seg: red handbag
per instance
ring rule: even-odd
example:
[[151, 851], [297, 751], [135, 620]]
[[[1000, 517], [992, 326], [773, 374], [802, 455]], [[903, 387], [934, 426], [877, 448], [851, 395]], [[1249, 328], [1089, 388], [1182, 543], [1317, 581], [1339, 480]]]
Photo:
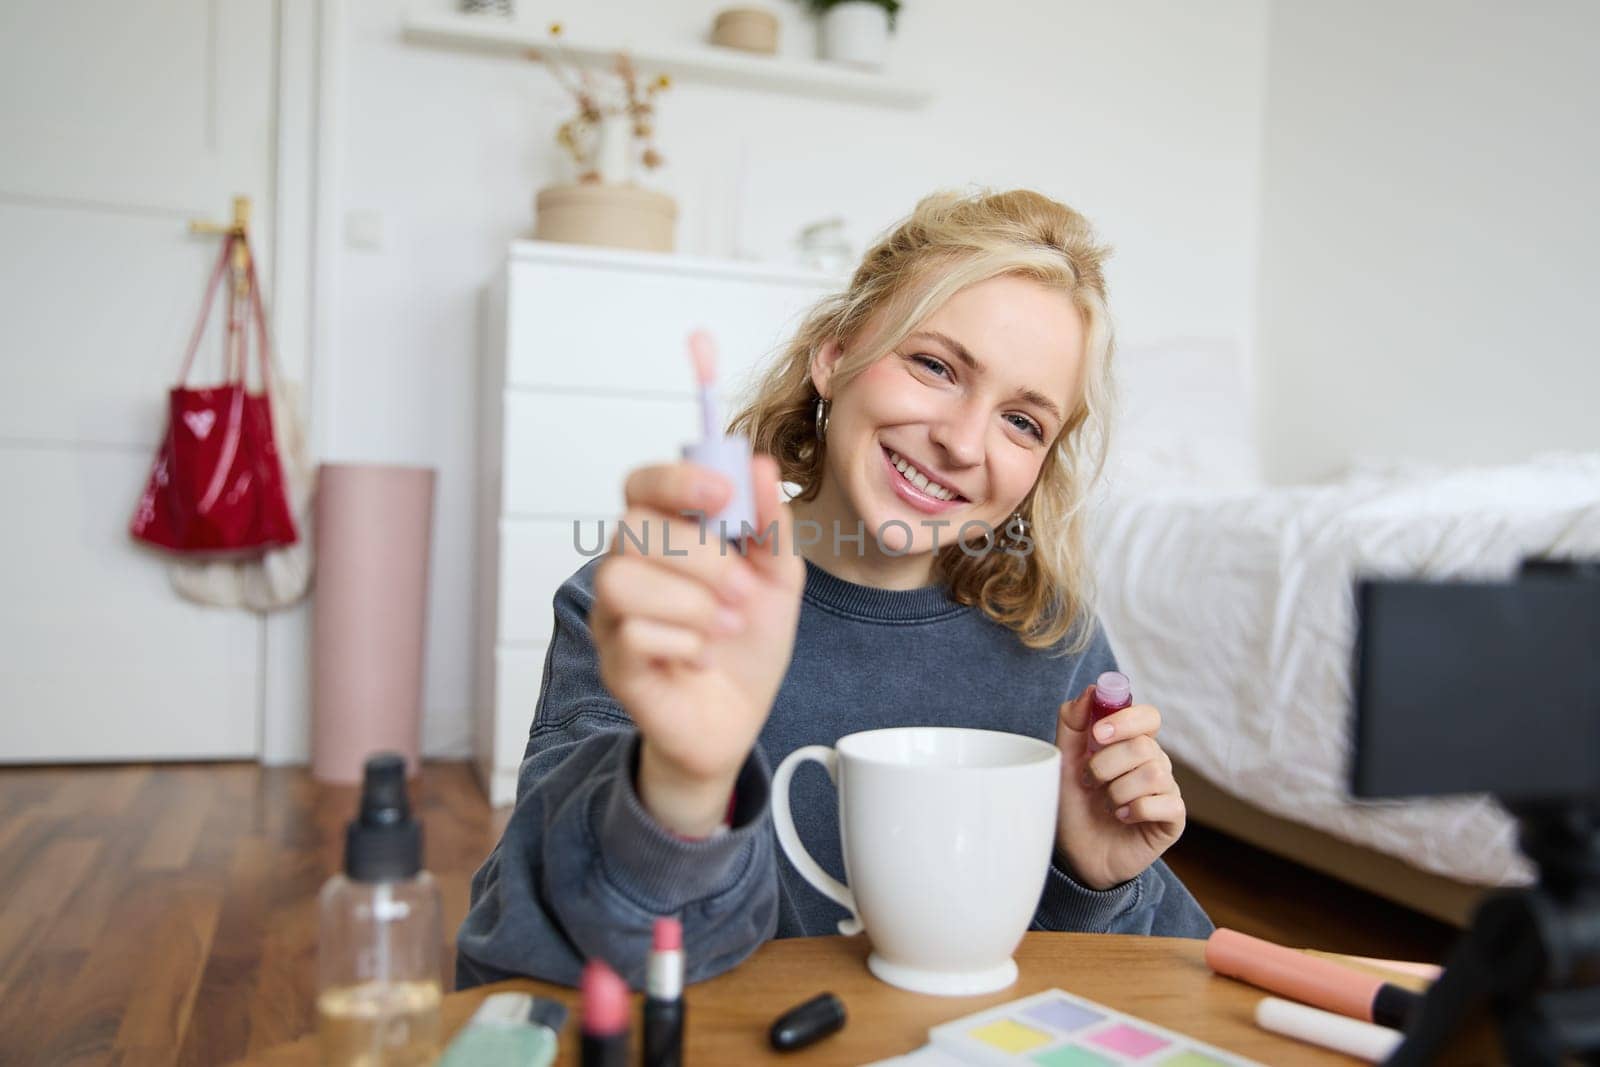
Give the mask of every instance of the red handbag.
[[[133, 538], [184, 555], [247, 553], [296, 542], [298, 536], [285, 494], [283, 474], [273, 434], [271, 408], [265, 391], [270, 373], [266, 325], [253, 258], [242, 235], [229, 234], [210, 280], [200, 315], [177, 384], [169, 393], [168, 423], [143, 494], [130, 524]], [[188, 388], [184, 385], [202, 339], [216, 291], [237, 243], [245, 245], [247, 286], [230, 288], [226, 344], [226, 382], [209, 388]], [[263, 392], [248, 393], [245, 381], [251, 319], [254, 323]]]

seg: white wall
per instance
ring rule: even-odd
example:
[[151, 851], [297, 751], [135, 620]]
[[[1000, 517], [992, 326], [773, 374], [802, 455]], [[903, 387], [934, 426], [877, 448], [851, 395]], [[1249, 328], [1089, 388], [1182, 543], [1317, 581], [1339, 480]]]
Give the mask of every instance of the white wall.
[[1547, 449], [1600, 447], [1600, 371], [1593, 311], [1600, 284], [1600, 215], [1593, 198], [1600, 167], [1600, 6], [1587, 0], [1509, 4], [1367, 0], [1281, 0], [1271, 10], [1263, 198], [1258, 385], [1267, 475], [1282, 482], [1320, 477], [1363, 457], [1468, 462], [1517, 459]]
[[[836, 213], [846, 216], [858, 248], [935, 187], [975, 183], [1037, 187], [1086, 211], [1117, 249], [1110, 284], [1123, 340], [1134, 344], [1181, 336], [1251, 350], [1266, 27], [1265, 0], [1136, 3], [918, 0], [903, 11], [895, 67], [932, 85], [937, 99], [925, 110], [904, 111], [678, 83], [661, 100], [661, 147], [670, 164], [660, 180], [680, 201], [679, 251], [783, 259], [799, 226]], [[409, 46], [398, 36], [402, 2], [346, 2], [336, 114], [339, 165], [336, 225], [354, 211], [382, 221], [383, 247], [338, 252], [333, 350], [320, 356], [318, 406], [325, 459], [428, 464], [439, 469], [426, 684], [425, 748], [435, 755], [468, 751], [470, 679], [476, 309], [479, 290], [502, 259], [507, 240], [529, 229], [533, 190], [561, 173], [551, 138], [568, 105], [545, 71], [522, 61]], [[638, 37], [688, 41], [702, 36], [718, 1], [597, 0], [560, 7], [521, 0], [522, 17], [539, 24], [560, 17], [575, 38], [589, 39], [619, 26]], [[788, 53], [809, 51], [814, 33], [795, 3], [779, 2]], [[597, 425], [594, 434], [626, 433], [625, 426]]]

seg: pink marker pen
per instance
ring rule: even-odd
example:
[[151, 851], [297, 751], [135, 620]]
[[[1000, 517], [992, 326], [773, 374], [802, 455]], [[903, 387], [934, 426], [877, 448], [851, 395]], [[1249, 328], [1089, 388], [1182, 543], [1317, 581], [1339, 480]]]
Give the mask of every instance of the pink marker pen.
[[1097, 723], [1115, 712], [1132, 705], [1130, 680], [1124, 675], [1114, 671], [1107, 671], [1099, 676], [1091, 694], [1089, 725], [1088, 749], [1091, 753], [1099, 751], [1105, 747], [1094, 737], [1093, 728]]
[[714, 470], [733, 483], [733, 495], [720, 513], [706, 515], [705, 522], [710, 528], [719, 530], [725, 540], [738, 540], [746, 523], [751, 530], [758, 530], [750, 470], [752, 456], [749, 442], [742, 436], [721, 434], [713, 390], [716, 358], [715, 344], [708, 332], [698, 329], [689, 337], [689, 347], [699, 387], [703, 439], [683, 446], [683, 459]]

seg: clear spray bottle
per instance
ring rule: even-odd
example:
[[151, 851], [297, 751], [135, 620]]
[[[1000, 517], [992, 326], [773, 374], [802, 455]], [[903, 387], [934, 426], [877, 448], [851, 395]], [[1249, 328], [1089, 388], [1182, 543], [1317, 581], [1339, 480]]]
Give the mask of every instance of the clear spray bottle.
[[421, 869], [421, 826], [412, 816], [405, 781], [405, 762], [398, 754], [382, 753], [367, 759], [359, 813], [347, 829], [344, 870], [327, 881], [320, 894], [318, 1019], [322, 1062], [326, 1067], [422, 1067], [433, 1062], [439, 1051], [441, 912], [439, 889], [429, 873]]

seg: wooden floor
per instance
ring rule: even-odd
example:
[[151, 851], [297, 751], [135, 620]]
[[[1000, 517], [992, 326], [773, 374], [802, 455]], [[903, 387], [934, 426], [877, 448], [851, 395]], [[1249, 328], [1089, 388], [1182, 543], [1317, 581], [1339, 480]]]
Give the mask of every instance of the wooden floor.
[[[268, 769], [249, 764], [0, 769], [0, 1064], [221, 1064], [311, 1030], [316, 958], [316, 891], [340, 862], [343, 829], [355, 806], [355, 789], [317, 786], [304, 769]], [[1292, 945], [1437, 961], [1453, 936], [1447, 927], [1201, 828], [1192, 828], [1168, 859], [1217, 922]], [[425, 824], [426, 864], [442, 885], [445, 920], [444, 980], [454, 971], [451, 937], [466, 911], [469, 878], [498, 836], [505, 815], [490, 811], [466, 763], [429, 763], [414, 793]]]

